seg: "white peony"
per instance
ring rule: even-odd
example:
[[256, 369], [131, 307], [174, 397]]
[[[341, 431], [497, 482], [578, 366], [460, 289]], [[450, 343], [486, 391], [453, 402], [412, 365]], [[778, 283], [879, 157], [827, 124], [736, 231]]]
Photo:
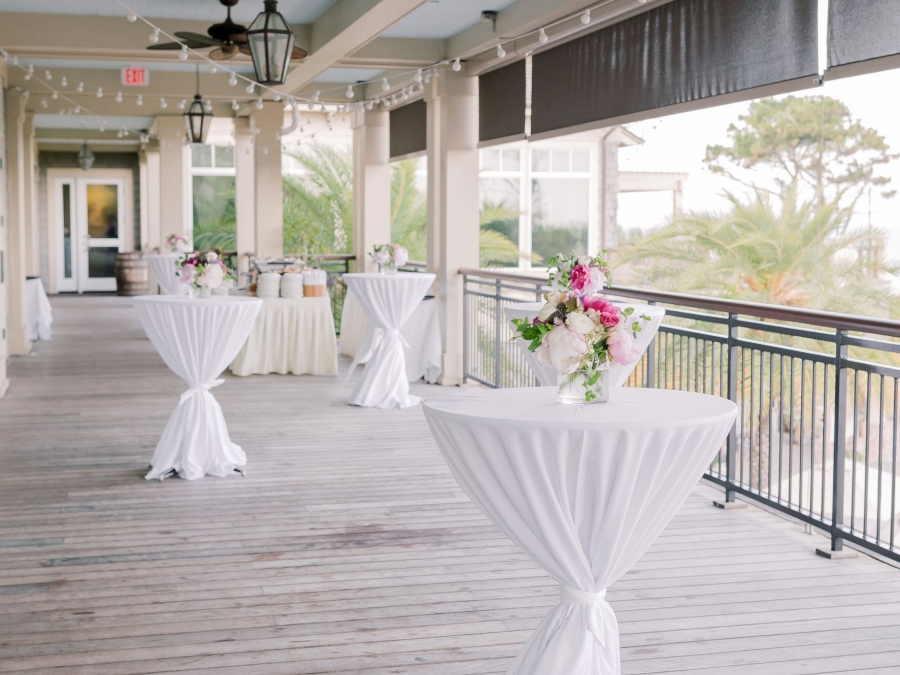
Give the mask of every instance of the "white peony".
[[557, 309], [557, 305], [550, 302], [548, 302], [541, 308], [538, 314], [538, 320], [542, 322], [548, 321], [550, 317]]
[[218, 258], [217, 254], [211, 251], [206, 253], [206, 261], [209, 263], [214, 263]]
[[390, 253], [386, 246], [379, 249], [373, 251], [372, 256], [373, 260], [378, 264], [387, 264], [390, 260]]
[[582, 359], [588, 353], [588, 346], [583, 336], [564, 325], [557, 325], [543, 339], [542, 348], [547, 350], [545, 354], [537, 354], [539, 361], [547, 366], [547, 360], [559, 373], [570, 374], [576, 371]]
[[602, 271], [596, 267], [590, 267], [590, 278], [583, 288], [583, 294], [589, 296], [602, 291], [605, 285], [606, 279]]
[[406, 264], [409, 260], [409, 255], [407, 249], [401, 246], [397, 246], [394, 250], [393, 255], [393, 261], [396, 266], [402, 266]]
[[564, 304], [568, 299], [568, 292], [552, 292], [547, 295], [547, 302], [548, 302], [554, 305], [554, 307], [560, 304]]
[[224, 271], [221, 265], [215, 264], [210, 264], [204, 267], [201, 280], [201, 284], [211, 289], [216, 289], [223, 283], [224, 277]]
[[595, 329], [595, 324], [593, 320], [585, 314], [577, 312], [573, 312], [568, 314], [566, 321], [567, 326], [580, 335], [586, 335]]
[[635, 363], [640, 357], [642, 353], [637, 347], [630, 331], [625, 327], [620, 327], [611, 334], [607, 339], [607, 349], [614, 362], [625, 365]]

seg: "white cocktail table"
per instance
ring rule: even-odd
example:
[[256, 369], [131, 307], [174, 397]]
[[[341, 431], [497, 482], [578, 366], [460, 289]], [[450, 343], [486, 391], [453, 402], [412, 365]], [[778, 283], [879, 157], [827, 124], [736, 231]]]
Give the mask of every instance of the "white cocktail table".
[[168, 422], [153, 455], [147, 479], [162, 479], [174, 472], [185, 479], [197, 479], [206, 475], [227, 476], [246, 464], [246, 457], [240, 446], [231, 442], [221, 408], [209, 389], [224, 383], [219, 376], [233, 360], [247, 339], [263, 303], [259, 298], [217, 296], [195, 299], [177, 296], [143, 296], [133, 299], [136, 313], [150, 340], [168, 367], [188, 384]]
[[343, 274], [349, 291], [353, 293], [365, 312], [374, 330], [371, 356], [358, 381], [349, 401], [352, 405], [382, 408], [403, 408], [413, 406], [421, 402], [419, 397], [410, 395], [404, 351], [405, 342], [400, 333], [400, 329], [420, 303], [435, 281], [435, 275], [430, 273], [400, 273], [393, 274], [361, 273]]
[[424, 402], [424, 412], [433, 435], [458, 484], [483, 513], [560, 584], [560, 602], [542, 621], [509, 670], [509, 675], [618, 675], [620, 671], [618, 626], [612, 609], [606, 601], [606, 590], [636, 563], [678, 510], [721, 447], [735, 419], [737, 408], [732, 401], [702, 394], [651, 389], [615, 388], [607, 404], [565, 405], [557, 403], [556, 387], [495, 390]]
[[176, 262], [183, 254], [172, 253], [168, 254], [151, 254], [146, 256], [149, 268], [164, 295], [187, 295], [189, 290], [187, 283], [182, 283], [177, 274]]

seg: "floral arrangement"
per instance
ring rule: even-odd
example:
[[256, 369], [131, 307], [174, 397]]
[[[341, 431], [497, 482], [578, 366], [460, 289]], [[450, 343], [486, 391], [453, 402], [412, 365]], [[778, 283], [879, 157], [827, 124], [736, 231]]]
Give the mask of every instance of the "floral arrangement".
[[393, 243], [374, 245], [373, 250], [370, 254], [374, 262], [378, 264], [380, 269], [386, 268], [396, 270], [397, 267], [404, 265], [409, 261], [409, 255], [407, 249], [397, 244]]
[[[610, 272], [603, 253], [595, 256], [556, 256], [549, 261], [552, 269], [550, 276], [551, 292], [545, 295], [546, 303], [532, 322], [522, 319], [513, 319], [517, 335], [530, 342], [529, 348], [541, 364], [553, 367], [560, 375], [560, 385], [576, 383], [584, 388], [584, 400], [590, 403], [599, 396], [598, 384], [612, 363], [632, 364], [641, 356], [634, 339], [642, 327], [641, 321], [634, 321], [628, 328], [626, 319], [634, 313], [633, 308], [620, 309], [599, 293], [610, 283]], [[642, 321], [649, 322], [651, 317], [640, 315]]]
[[184, 253], [189, 250], [192, 246], [190, 238], [183, 235], [173, 234], [166, 239], [166, 244], [170, 252], [175, 253]]
[[219, 287], [225, 282], [234, 280], [234, 273], [218, 257], [215, 252], [208, 252], [204, 254], [197, 252], [181, 256], [175, 263], [180, 279], [183, 283], [190, 284], [191, 288], [205, 294]]

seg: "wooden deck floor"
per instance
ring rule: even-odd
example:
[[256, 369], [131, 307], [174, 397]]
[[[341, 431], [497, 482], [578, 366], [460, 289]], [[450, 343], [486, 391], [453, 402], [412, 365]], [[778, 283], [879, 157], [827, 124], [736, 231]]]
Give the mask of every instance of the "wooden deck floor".
[[[346, 406], [350, 385], [329, 378], [279, 377], [230, 378], [214, 393], [223, 406], [233, 438], [248, 450], [248, 478], [147, 482], [141, 479], [156, 441], [183, 387], [144, 337], [127, 300], [112, 297], [54, 298], [54, 342], [37, 344], [36, 355], [12, 360], [12, 386], [0, 409], [0, 672], [82, 675], [121, 675], [176, 672], [182, 675], [296, 675], [309, 673], [451, 675], [502, 673], [543, 614], [556, 602], [557, 587], [505, 538], [462, 495], [433, 444], [420, 409], [375, 412]], [[710, 507], [711, 488], [701, 485], [650, 551], [608, 594], [620, 624], [624, 673], [806, 675], [822, 673], [900, 673], [900, 571], [868, 557], [829, 562], [813, 554], [822, 538], [803, 534], [800, 526], [755, 508], [723, 512]]]

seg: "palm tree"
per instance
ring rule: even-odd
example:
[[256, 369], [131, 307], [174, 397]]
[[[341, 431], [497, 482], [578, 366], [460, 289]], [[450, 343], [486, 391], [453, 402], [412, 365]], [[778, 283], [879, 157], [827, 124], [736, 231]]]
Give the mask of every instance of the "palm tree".
[[391, 185], [391, 237], [393, 241], [402, 245], [407, 249], [412, 260], [425, 260], [427, 247], [426, 235], [427, 197], [421, 193], [416, 185], [416, 174], [418, 159], [407, 159], [392, 164]]

